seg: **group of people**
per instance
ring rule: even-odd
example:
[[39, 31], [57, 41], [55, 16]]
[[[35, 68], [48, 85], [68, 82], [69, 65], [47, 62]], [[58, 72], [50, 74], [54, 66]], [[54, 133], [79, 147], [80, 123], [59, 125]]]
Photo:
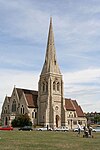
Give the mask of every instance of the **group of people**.
[[[84, 129], [84, 133], [83, 137], [88, 137], [86, 138], [90, 137], [93, 137], [92, 132], [92, 127], [90, 126], [86, 127], [85, 125], [83, 128]], [[80, 135], [82, 128], [80, 124], [78, 124], [78, 135]]]

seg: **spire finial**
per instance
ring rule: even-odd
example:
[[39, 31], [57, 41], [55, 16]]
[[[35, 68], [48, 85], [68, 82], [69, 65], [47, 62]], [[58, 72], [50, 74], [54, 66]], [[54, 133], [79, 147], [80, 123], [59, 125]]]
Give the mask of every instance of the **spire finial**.
[[52, 24], [52, 17], [50, 17], [50, 24]]

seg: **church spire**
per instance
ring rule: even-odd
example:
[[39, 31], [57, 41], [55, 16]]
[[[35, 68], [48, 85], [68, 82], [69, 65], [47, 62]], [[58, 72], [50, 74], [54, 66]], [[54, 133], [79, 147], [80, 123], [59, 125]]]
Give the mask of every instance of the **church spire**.
[[50, 23], [49, 30], [48, 39], [46, 52], [45, 61], [41, 74], [49, 73], [60, 74], [61, 74], [59, 68], [58, 63], [57, 65], [56, 53], [54, 41], [53, 27], [52, 24], [52, 17], [50, 17]]

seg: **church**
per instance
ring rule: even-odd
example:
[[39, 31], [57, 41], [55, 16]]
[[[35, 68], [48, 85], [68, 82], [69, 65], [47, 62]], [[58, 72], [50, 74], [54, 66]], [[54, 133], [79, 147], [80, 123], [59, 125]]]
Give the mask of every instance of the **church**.
[[78, 105], [77, 101], [72, 99], [64, 98], [64, 94], [63, 85], [64, 84], [61, 72], [59, 66], [57, 62], [55, 45], [54, 40], [53, 27], [52, 22], [52, 18], [50, 18], [50, 23], [48, 37], [47, 46], [44, 64], [42, 69], [38, 83], [38, 91], [31, 90], [27, 89], [23, 89], [14, 87], [14, 88], [10, 97], [6, 96], [2, 107], [1, 117], [3, 126], [4, 125], [11, 125], [12, 120], [18, 115], [21, 114], [25, 114], [27, 113], [31, 120], [33, 125], [35, 125], [48, 126], [53, 128], [62, 126], [66, 126], [70, 129], [77, 127], [78, 122], [82, 125], [87, 125], [87, 120], [80, 105]]

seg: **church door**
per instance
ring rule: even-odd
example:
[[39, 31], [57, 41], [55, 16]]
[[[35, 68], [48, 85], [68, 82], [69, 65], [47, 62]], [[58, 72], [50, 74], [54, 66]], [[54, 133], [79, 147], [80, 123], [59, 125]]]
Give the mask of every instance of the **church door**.
[[6, 116], [5, 121], [5, 125], [7, 125], [8, 120]]
[[59, 116], [57, 114], [56, 117], [56, 127], [58, 127]]

